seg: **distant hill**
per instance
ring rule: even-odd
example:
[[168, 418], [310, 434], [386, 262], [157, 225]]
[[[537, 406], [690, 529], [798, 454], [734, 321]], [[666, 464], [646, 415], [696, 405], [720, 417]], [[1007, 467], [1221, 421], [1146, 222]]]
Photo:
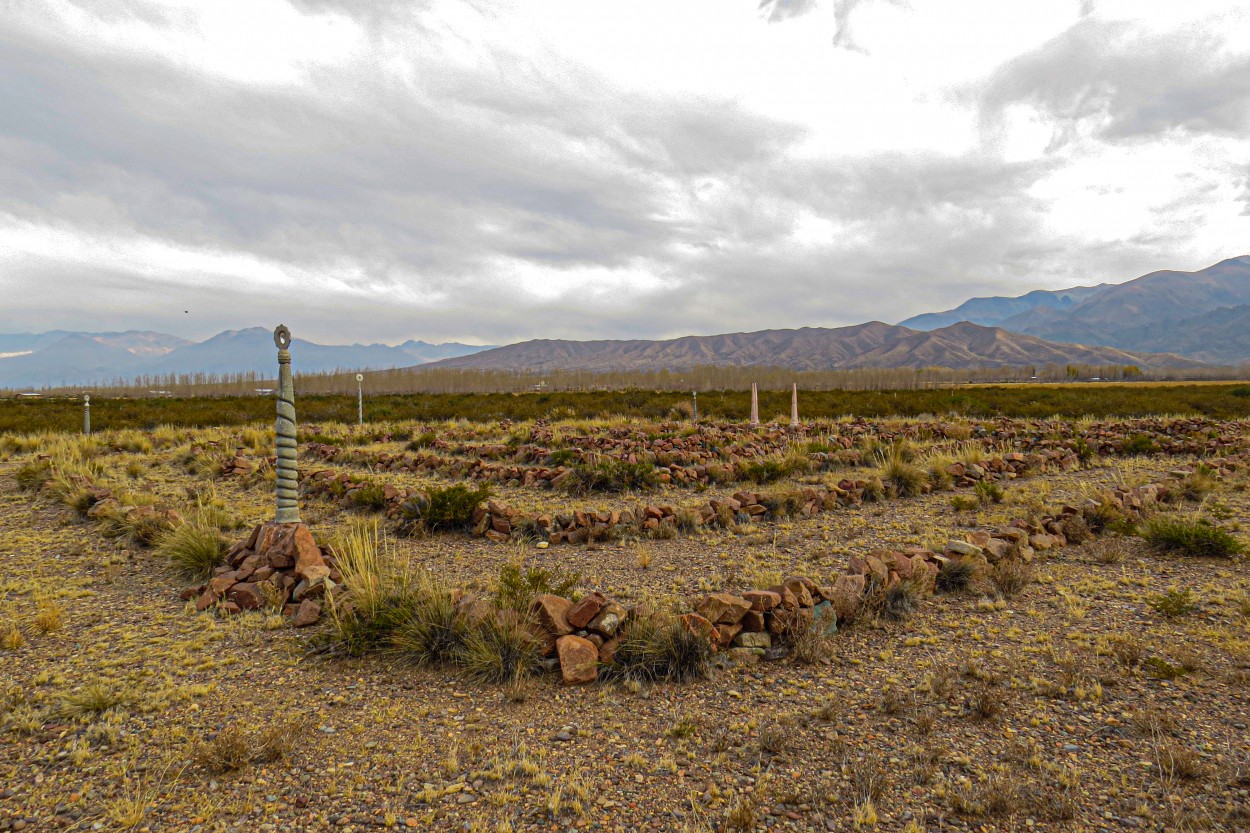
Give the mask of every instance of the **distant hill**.
[[1095, 286], [1081, 286], [1058, 290], [1036, 290], [1017, 297], [981, 297], [970, 299], [954, 309], [942, 312], [921, 314], [902, 321], [899, 325], [918, 330], [934, 330], [964, 321], [987, 326], [999, 325], [1012, 317], [1040, 310], [1066, 310], [1109, 286], [1107, 283]]
[[[55, 331], [49, 333], [0, 335], [0, 388], [29, 388], [108, 384], [118, 378], [128, 381], [140, 375], [186, 374], [190, 373], [227, 374], [251, 371], [270, 376], [276, 371], [276, 356], [271, 332], [263, 327], [224, 332], [198, 343], [160, 333], [133, 331], [122, 333], [87, 333]], [[404, 367], [452, 356], [462, 355], [489, 348], [456, 343], [434, 344], [411, 340], [394, 347], [382, 344], [330, 346], [297, 339], [292, 346], [297, 372], [313, 372]]]
[[[1206, 313], [1250, 304], [1250, 255], [1228, 259], [1196, 272], [1157, 271], [1124, 283], [1105, 287], [1072, 307], [1059, 311], [1045, 309], [1019, 314], [1000, 323], [1004, 328], [1053, 340], [1115, 346], [1125, 349], [1146, 349], [1147, 345], [1192, 356], [1217, 354], [1236, 361], [1250, 359], [1250, 351], [1229, 351], [1220, 334], [1212, 332], [1203, 338], [1200, 325], [1195, 329], [1193, 321]], [[1173, 325], [1190, 321], [1183, 330]]]
[[534, 340], [428, 364], [428, 368], [473, 368], [510, 371], [586, 370], [590, 371], [683, 369], [703, 365], [738, 366], [777, 366], [800, 370], [875, 367], [930, 367], [967, 368], [1078, 363], [1151, 367], [1198, 367], [1203, 363], [1178, 356], [1127, 352], [1112, 348], [1053, 343], [967, 322], [929, 332], [875, 322], [848, 327], [776, 330], [708, 336], [691, 336], [668, 340], [588, 341]]

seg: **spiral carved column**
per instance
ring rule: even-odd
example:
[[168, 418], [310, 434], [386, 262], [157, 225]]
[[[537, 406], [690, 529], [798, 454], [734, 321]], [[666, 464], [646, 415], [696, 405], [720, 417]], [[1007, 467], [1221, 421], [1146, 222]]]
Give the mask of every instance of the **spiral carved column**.
[[299, 523], [296, 416], [290, 354], [288, 348], [291, 342], [291, 333], [285, 325], [279, 325], [274, 332], [274, 340], [278, 350], [279, 369], [276, 432], [276, 514], [275, 519], [277, 523]]

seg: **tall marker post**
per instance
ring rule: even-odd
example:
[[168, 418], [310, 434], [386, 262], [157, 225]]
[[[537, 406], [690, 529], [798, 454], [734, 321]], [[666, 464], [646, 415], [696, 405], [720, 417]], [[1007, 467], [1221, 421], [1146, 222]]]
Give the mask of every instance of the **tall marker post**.
[[758, 390], [757, 383], [752, 383], [751, 395], [750, 427], [758, 427], [759, 423], [759, 413]]
[[279, 376], [276, 429], [276, 510], [275, 521], [280, 524], [299, 523], [297, 449], [296, 416], [290, 354], [291, 334], [286, 325], [279, 325], [274, 332], [274, 340], [278, 350]]
[[363, 374], [357, 372], [356, 376], [356, 380], [358, 383], [358, 424], [363, 425], [363, 389], [362, 385], [363, 381]]
[[85, 394], [84, 393], [83, 400], [83, 431], [84, 435], [91, 436], [90, 406], [90, 396]]
[[792, 428], [798, 428], [800, 424], [799, 418], [798, 405], [797, 383], [793, 383], [792, 393], [791, 424], [790, 422]]
[[692, 391], [693, 400], [693, 404], [692, 417], [693, 421], [697, 423], [699, 418], [698, 413], [698, 405], [697, 390]]

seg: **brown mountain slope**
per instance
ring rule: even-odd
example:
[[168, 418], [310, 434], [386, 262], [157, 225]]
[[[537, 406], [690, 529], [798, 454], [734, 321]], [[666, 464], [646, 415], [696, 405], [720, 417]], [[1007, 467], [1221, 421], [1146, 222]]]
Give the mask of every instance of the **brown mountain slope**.
[[534, 340], [422, 366], [430, 368], [471, 368], [516, 371], [588, 370], [596, 371], [681, 369], [703, 365], [738, 366], [777, 366], [800, 370], [872, 367], [941, 367], [962, 368], [1080, 363], [1175, 367], [1198, 367], [1201, 363], [1172, 355], [1132, 353], [1112, 348], [1053, 343], [965, 322], [927, 333], [874, 321], [860, 325], [835, 329], [809, 328], [707, 336], [693, 336], [661, 341], [594, 341]]

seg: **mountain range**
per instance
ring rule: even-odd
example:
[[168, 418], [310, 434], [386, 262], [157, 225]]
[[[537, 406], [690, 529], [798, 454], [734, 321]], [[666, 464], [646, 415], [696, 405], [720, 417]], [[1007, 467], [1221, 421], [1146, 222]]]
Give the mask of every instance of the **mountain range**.
[[[142, 375], [258, 373], [263, 379], [275, 375], [276, 354], [271, 331], [258, 327], [223, 332], [199, 343], [161, 333], [138, 331], [99, 333], [57, 331], [45, 333], [0, 335], [0, 388], [87, 386], [109, 383], [118, 378], [128, 381]], [[383, 369], [412, 366], [488, 348], [458, 343], [432, 344], [412, 339], [394, 347], [382, 344], [324, 345], [296, 338], [291, 349], [298, 358], [298, 372], [318, 372], [345, 369]]]
[[[541, 339], [500, 347], [408, 341], [395, 347], [381, 344], [330, 346], [296, 339], [292, 349], [300, 372], [410, 367], [487, 369], [509, 371], [684, 369], [702, 365], [787, 367], [799, 370], [878, 367], [938, 367], [961, 368], [1074, 364], [1188, 368], [1250, 364], [1250, 255], [1241, 255], [1191, 273], [1163, 269], [1120, 284], [1101, 283], [1056, 290], [1037, 290], [1015, 297], [975, 297], [950, 310], [921, 314], [894, 325], [875, 321], [848, 327], [784, 329], [660, 340], [573, 341]], [[0, 335], [0, 388], [92, 385], [145, 375], [255, 372], [265, 379], [273, 374], [273, 343], [268, 329], [229, 330], [199, 343], [156, 332], [91, 333], [59, 331], [35, 334]]]
[[1158, 367], [1200, 367], [1203, 363], [1175, 355], [1129, 352], [1113, 348], [1057, 343], [966, 322], [927, 332], [875, 321], [850, 327], [788, 329], [706, 336], [690, 336], [664, 341], [630, 340], [579, 341], [534, 340], [431, 363], [426, 368], [472, 368], [503, 371], [587, 370], [592, 371], [686, 369], [698, 366], [779, 366], [797, 370], [917, 367], [962, 368], [1058, 364], [1131, 365]]
[[936, 329], [957, 318], [1054, 341], [1113, 347], [1130, 351], [1171, 352], [1213, 365], [1239, 365], [1250, 360], [1250, 254], [1224, 260], [1194, 273], [1163, 269], [1120, 284], [1104, 284], [1049, 291], [1037, 291], [1013, 298], [998, 297], [974, 298], [949, 311], [919, 315], [900, 324], [917, 329]]

